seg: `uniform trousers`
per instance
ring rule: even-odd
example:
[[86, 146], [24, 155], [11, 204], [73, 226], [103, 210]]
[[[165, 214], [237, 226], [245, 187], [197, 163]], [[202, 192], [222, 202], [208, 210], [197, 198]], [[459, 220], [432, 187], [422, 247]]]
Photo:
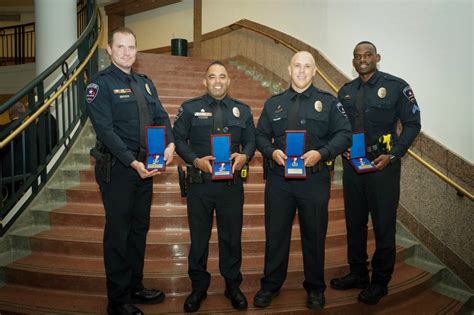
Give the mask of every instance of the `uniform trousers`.
[[188, 221], [190, 230], [191, 245], [188, 257], [188, 273], [191, 280], [193, 290], [206, 291], [210, 284], [210, 275], [207, 271], [207, 265], [209, 249], [209, 242], [212, 230], [214, 213], [215, 208], [218, 237], [219, 261], [220, 274], [224, 277], [227, 290], [238, 289], [242, 281], [242, 276], [240, 271], [242, 259], [241, 238], [243, 219], [243, 210], [244, 194], [242, 180], [238, 176], [235, 182], [206, 180], [202, 183], [192, 183], [188, 185], [187, 200]]
[[396, 250], [395, 238], [396, 230], [396, 215], [400, 193], [400, 174], [401, 164], [400, 160], [390, 164], [382, 171], [358, 174], [346, 159], [343, 159], [343, 166], [344, 170], [343, 177], [345, 212], [347, 232], [348, 254], [348, 260], [351, 272], [364, 276], [368, 274], [367, 236], [369, 212], [371, 218], [375, 236], [376, 249], [371, 261], [372, 271], [372, 282], [387, 287], [394, 269]]
[[130, 295], [132, 291], [143, 289], [143, 271], [146, 242], [146, 238], [150, 222], [150, 210], [152, 198], [153, 178], [142, 180], [133, 168], [116, 161], [112, 167], [111, 172], [110, 182], [105, 184], [101, 178], [96, 177], [101, 190], [105, 211], [105, 224], [103, 242], [104, 261], [107, 279], [107, 292], [110, 303], [117, 304], [130, 303]]
[[265, 232], [266, 236], [264, 276], [261, 280], [261, 289], [274, 292], [280, 289], [287, 276], [292, 227], [296, 210], [298, 208], [298, 214], [300, 229], [304, 269], [304, 278], [303, 286], [308, 291], [324, 292], [326, 287], [324, 277], [325, 241], [328, 222], [328, 207], [330, 188], [330, 173], [326, 167], [322, 167], [321, 171], [316, 173], [308, 171], [306, 179], [284, 179], [282, 167], [276, 167], [268, 172], [265, 190]]

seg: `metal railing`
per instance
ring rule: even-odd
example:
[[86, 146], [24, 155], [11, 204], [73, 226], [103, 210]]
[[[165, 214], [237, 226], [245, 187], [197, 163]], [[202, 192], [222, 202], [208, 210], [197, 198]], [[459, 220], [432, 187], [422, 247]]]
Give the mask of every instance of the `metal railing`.
[[[449, 185], [454, 188], [459, 196], [465, 196], [472, 201], [474, 201], [474, 195], [472, 194], [466, 189], [464, 187], [442, 173], [433, 166], [410, 149], [408, 149], [408, 154], [418, 162], [430, 171], [440, 178]], [[300, 51], [294, 46], [284, 40], [266, 32], [254, 27], [244, 24], [245, 23], [236, 22], [229, 26], [232, 30], [234, 26], [247, 29], [265, 36], [272, 39], [275, 43], [280, 44], [286, 47], [294, 52]], [[338, 92], [336, 85], [330, 80], [328, 76], [317, 67], [317, 73], [328, 85], [334, 92]]]
[[97, 50], [99, 39], [99, 14], [94, 0], [88, 0], [85, 6], [88, 24], [79, 38], [57, 61], [6, 102], [0, 106], [0, 114], [17, 106], [23, 100], [27, 99], [27, 109], [18, 119], [12, 121], [4, 130], [0, 130], [0, 157], [2, 166], [0, 170], [0, 202], [1, 206], [0, 215], [0, 236], [6, 231], [46, 183], [50, 175], [59, 165], [87, 119], [84, 106], [84, 92], [87, 79], [97, 71]]
[[[35, 62], [36, 53], [35, 36], [35, 22], [26, 24], [4, 27], [0, 27], [0, 66], [15, 65]], [[87, 25], [88, 20], [86, 14], [87, 0], [78, 0], [77, 7], [77, 36], [79, 37], [83, 32]]]

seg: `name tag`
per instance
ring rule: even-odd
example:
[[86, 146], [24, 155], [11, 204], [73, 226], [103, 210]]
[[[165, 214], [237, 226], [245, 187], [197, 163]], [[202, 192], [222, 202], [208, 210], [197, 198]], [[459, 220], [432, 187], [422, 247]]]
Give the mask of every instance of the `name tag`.
[[196, 117], [201, 117], [205, 118], [212, 117], [212, 112], [195, 112], [194, 115]]
[[130, 95], [126, 94], [124, 95], [119, 95], [120, 100], [121, 99], [126, 98], [130, 98]]
[[125, 89], [114, 89], [113, 92], [115, 94], [128, 94], [132, 93], [131, 89], [127, 89], [129, 88]]

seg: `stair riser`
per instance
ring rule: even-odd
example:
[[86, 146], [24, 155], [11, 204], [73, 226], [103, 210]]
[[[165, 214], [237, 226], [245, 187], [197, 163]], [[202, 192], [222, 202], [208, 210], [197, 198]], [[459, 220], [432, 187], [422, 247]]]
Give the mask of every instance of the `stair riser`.
[[[103, 228], [105, 221], [104, 216], [96, 215], [66, 214], [64, 213], [51, 212], [50, 217], [51, 225], [63, 227], [70, 226], [80, 226], [86, 228]], [[187, 216], [177, 216], [173, 217], [167, 216], [154, 216], [152, 213], [150, 224], [152, 229], [156, 230], [175, 229], [189, 230]], [[263, 205], [262, 207], [262, 213], [257, 215], [256, 214], [248, 215], [244, 215], [243, 227], [258, 227], [264, 225]], [[337, 220], [345, 218], [343, 209], [338, 209], [336, 210], [329, 211], [329, 220]], [[294, 225], [298, 225], [298, 224], [296, 219]], [[214, 220], [214, 226], [216, 226], [216, 222]]]
[[[31, 241], [31, 249], [35, 251], [56, 254], [78, 256], [87, 256], [100, 257], [103, 255], [102, 248], [102, 243], [99, 241], [71, 241], [47, 239], [43, 239], [40, 237], [33, 237]], [[174, 258], [187, 257], [189, 250], [189, 241], [185, 243], [176, 243], [170, 242], [167, 244], [148, 243], [146, 249], [147, 257], [162, 258]], [[242, 242], [242, 249], [243, 255], [256, 255], [264, 253], [265, 245], [264, 236], [257, 240], [246, 240]], [[326, 248], [331, 248], [341, 246], [346, 246], [346, 234], [339, 234], [337, 235], [329, 235], [326, 239]], [[212, 235], [209, 250], [210, 257], [218, 257], [218, 248], [215, 235]], [[299, 239], [292, 239], [291, 252], [296, 253], [301, 251], [301, 244]], [[369, 240], [373, 239], [372, 233], [369, 233]]]

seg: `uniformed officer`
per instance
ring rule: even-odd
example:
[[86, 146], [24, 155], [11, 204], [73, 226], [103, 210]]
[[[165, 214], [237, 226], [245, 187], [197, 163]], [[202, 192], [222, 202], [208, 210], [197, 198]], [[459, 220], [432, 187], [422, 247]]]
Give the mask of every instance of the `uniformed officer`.
[[[192, 284], [192, 291], [185, 301], [184, 308], [186, 312], [193, 312], [198, 310], [210, 284], [210, 275], [207, 270], [209, 243], [213, 221], [213, 213], [215, 208], [218, 232], [219, 254], [219, 268], [226, 285], [225, 296], [230, 299], [234, 308], [242, 310], [247, 308], [247, 300], [239, 288], [242, 281], [242, 276], [240, 270], [242, 258], [241, 249], [241, 238], [243, 219], [243, 209], [244, 193], [242, 180], [239, 171], [255, 152], [255, 130], [251, 110], [247, 105], [227, 95], [230, 81], [225, 65], [216, 60], [208, 66], [203, 84], [207, 87], [207, 94], [184, 102], [179, 110], [174, 126], [174, 132], [176, 140], [176, 151], [188, 165], [188, 178], [187, 207], [191, 241], [191, 246], [188, 258], [188, 271]], [[231, 134], [231, 154], [233, 179], [215, 181], [211, 179], [211, 162], [214, 158], [211, 154], [211, 134]]]
[[[362, 289], [357, 300], [367, 304], [375, 304], [388, 293], [387, 287], [394, 269], [396, 249], [395, 244], [396, 211], [399, 203], [401, 158], [406, 152], [420, 131], [420, 111], [411, 88], [404, 80], [377, 70], [377, 63], [381, 60], [375, 46], [370, 42], [365, 41], [357, 44], [353, 52], [353, 65], [360, 76], [346, 84], [340, 90], [338, 95], [347, 113], [354, 132], [365, 132], [369, 157], [378, 172], [358, 174], [351, 166], [347, 159], [343, 159], [344, 172], [343, 176], [344, 196], [348, 249], [348, 261], [350, 265], [350, 273], [344, 277], [332, 279], [330, 283], [333, 288], [341, 290], [356, 288]], [[367, 237], [367, 227], [369, 211], [374, 229], [376, 244], [376, 249], [371, 261], [372, 271], [371, 281], [368, 274]], [[401, 135], [397, 135], [397, 124], [400, 120], [402, 127]], [[346, 151], [343, 156], [350, 159], [350, 152]]]
[[[330, 172], [325, 163], [331, 160], [348, 148], [351, 142], [350, 124], [341, 105], [334, 96], [313, 86], [312, 80], [316, 73], [316, 66], [313, 56], [308, 52], [302, 51], [293, 55], [288, 69], [292, 84], [286, 91], [272, 97], [266, 102], [257, 126], [257, 146], [271, 166], [267, 169], [267, 177], [265, 191], [265, 223], [266, 239], [264, 276], [261, 280], [261, 288], [254, 297], [254, 306], [262, 308], [269, 306], [273, 298], [278, 295], [287, 275], [292, 225], [297, 208], [301, 235], [305, 279], [303, 285], [307, 293], [307, 307], [311, 309], [322, 309], [325, 304], [324, 260], [326, 235], [328, 220], [328, 206], [330, 190]], [[302, 157], [307, 174], [305, 179], [285, 179], [283, 166], [287, 157], [284, 153], [285, 149], [285, 130], [306, 130], [305, 152]]]
[[[144, 129], [145, 125], [161, 125], [172, 131], [169, 118], [160, 101], [152, 81], [144, 75], [133, 72], [131, 68], [136, 58], [136, 37], [129, 28], [119, 28], [110, 33], [107, 50], [111, 58], [111, 66], [97, 73], [91, 80], [86, 91], [87, 110], [100, 143], [98, 157], [110, 155], [110, 159], [97, 158], [96, 167], [96, 178], [102, 193], [106, 219], [103, 242], [104, 260], [107, 279], [108, 314], [143, 314], [133, 303], [153, 304], [162, 302], [165, 296], [163, 291], [145, 288], [142, 284], [146, 237], [149, 228], [153, 183], [153, 176], [157, 175], [157, 171], [150, 171], [145, 168], [145, 142]], [[167, 132], [167, 147], [164, 154], [167, 165], [172, 161], [174, 150], [174, 138], [171, 132]]]

